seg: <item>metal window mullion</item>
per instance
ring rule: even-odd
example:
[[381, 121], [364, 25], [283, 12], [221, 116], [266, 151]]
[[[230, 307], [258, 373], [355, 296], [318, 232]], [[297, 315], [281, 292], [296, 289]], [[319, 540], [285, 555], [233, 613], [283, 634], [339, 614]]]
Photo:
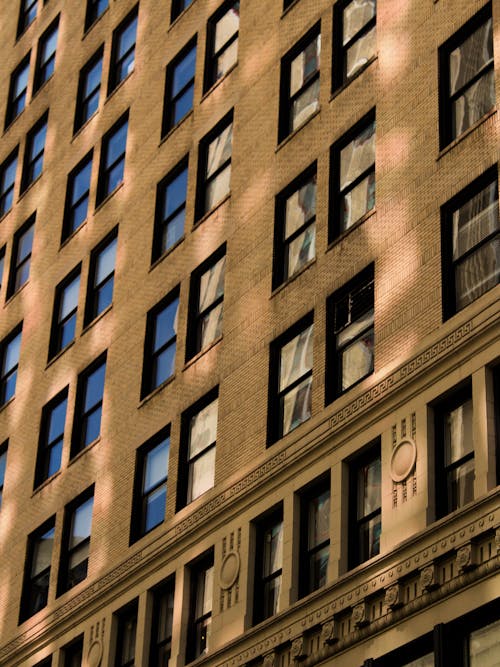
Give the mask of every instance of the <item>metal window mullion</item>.
[[[316, 79], [318, 79], [320, 75], [320, 69], [316, 69], [313, 75], [306, 81], [303, 84], [294, 94], [289, 96], [289, 106], [291, 107], [296, 99], [301, 96], [303, 92], [304, 92], [315, 83]], [[291, 62], [290, 65], [291, 67]]]
[[[346, 51], [357, 41], [360, 39], [373, 28], [376, 24], [376, 14], [356, 33], [351, 38], [347, 43], [342, 45], [342, 50]], [[342, 31], [342, 39], [343, 37], [343, 29]], [[343, 21], [343, 15], [342, 18]]]
[[176, 341], [176, 334], [174, 334], [174, 335], [157, 348], [153, 350], [153, 357], [157, 357], [165, 351], [172, 344]]
[[77, 305], [75, 308], [71, 310], [69, 314], [62, 318], [62, 319], [58, 320], [58, 324], [60, 332], [62, 331], [67, 323], [77, 312]]
[[181, 210], [185, 209], [186, 205], [186, 200], [184, 200], [171, 214], [165, 217], [162, 221], [163, 226], [168, 226], [168, 225], [178, 214]]
[[82, 105], [83, 105], [87, 104], [89, 99], [94, 96], [96, 92], [100, 91], [101, 82], [100, 82], [85, 96], [84, 97], [82, 101]]
[[460, 97], [480, 79], [486, 75], [490, 69], [492, 70], [494, 66], [494, 61], [492, 58], [488, 63], [484, 64], [473, 77], [466, 82], [463, 86], [454, 93], [449, 95], [450, 104], [454, 102]]
[[80, 197], [79, 199], [74, 202], [72, 202], [71, 207], [70, 207], [72, 211], [78, 207], [83, 201], [84, 199], [88, 198], [90, 190], [91, 189], [87, 189]]
[[106, 168], [105, 173], [108, 177], [110, 173], [115, 167], [117, 165], [124, 159], [125, 153], [127, 151], [123, 151], [114, 162], [109, 165], [106, 166]]
[[[205, 179], [205, 189], [206, 191], [208, 185], [214, 180], [215, 180], [220, 173], [230, 164], [231, 164], [231, 160], [232, 154], [215, 172]], [[208, 153], [207, 156], [208, 158]]]
[[116, 70], [120, 69], [123, 62], [127, 59], [129, 55], [135, 51], [135, 47], [136, 45], [135, 40], [133, 44], [120, 58], [116, 59], [115, 68]]
[[268, 583], [272, 581], [282, 575], [282, 567], [272, 571], [270, 574], [266, 575], [262, 575], [262, 582], [264, 586]]
[[[357, 335], [341, 346], [336, 345], [337, 353], [339, 354], [343, 352], [346, 348], [353, 344], [353, 342], [357, 341], [369, 331], [375, 327], [373, 322], [364, 329]], [[352, 324], [353, 324], [352, 320], [349, 324], [344, 327], [338, 332], [336, 334], [336, 339], [339, 333]]]
[[344, 197], [350, 192], [370, 174], [375, 172], [375, 162], [374, 162], [368, 167], [343, 189], [339, 189], [339, 196]]
[[313, 556], [324, 548], [330, 545], [330, 539], [328, 538], [310, 548], [308, 548], [307, 552], [310, 560], [312, 556]]
[[114, 276], [114, 268], [110, 273], [106, 275], [100, 283], [95, 284], [93, 290], [95, 296], [95, 293], [100, 291]]
[[204, 309], [198, 312], [197, 319], [198, 321], [202, 319], [206, 314], [210, 312], [218, 306], [224, 299], [224, 293], [223, 293], [213, 301]]
[[238, 38], [239, 34], [239, 29], [234, 32], [220, 48], [218, 51], [214, 52], [213, 56], [212, 57], [214, 61], [218, 60], [218, 59], [231, 45]]
[[278, 397], [279, 399], [283, 398], [300, 384], [307, 378], [312, 375], [312, 368], [311, 368], [301, 376], [294, 381], [288, 385], [282, 390], [278, 392]]
[[315, 213], [313, 216], [303, 223], [300, 227], [287, 237], [284, 236], [286, 229], [286, 217], [285, 222], [283, 226], [283, 243], [289, 245], [299, 236], [310, 226], [314, 224], [316, 219]]
[[471, 451], [456, 461], [444, 466], [444, 471], [446, 475], [458, 468], [474, 458], [474, 450]]
[[205, 448], [196, 454], [192, 457], [188, 459], [188, 465], [190, 465], [194, 463], [199, 459], [203, 457], [208, 451], [216, 447], [216, 441], [212, 441], [214, 442], [209, 443]]
[[87, 411], [82, 413], [82, 422], [87, 421], [90, 416], [95, 412], [102, 407], [103, 400], [101, 397], [97, 402], [90, 407]]
[[370, 521], [376, 517], [381, 514], [381, 506], [379, 505], [376, 509], [369, 513], [357, 519], [357, 523], [359, 527], [363, 524], [369, 523]]
[[470, 256], [480, 248], [485, 245], [496, 237], [500, 233], [500, 229], [497, 228], [487, 236], [475, 245], [463, 253], [458, 259], [454, 260], [452, 258], [452, 263], [454, 267], [463, 262]]
[[171, 98], [171, 104], [174, 104], [186, 91], [186, 90], [194, 84], [195, 77], [193, 76], [181, 89], [178, 93]]

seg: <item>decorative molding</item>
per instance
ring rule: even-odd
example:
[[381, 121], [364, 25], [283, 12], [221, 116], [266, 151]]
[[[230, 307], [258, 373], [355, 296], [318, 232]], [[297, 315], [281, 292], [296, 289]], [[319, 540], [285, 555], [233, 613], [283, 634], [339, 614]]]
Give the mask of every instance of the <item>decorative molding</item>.
[[420, 571], [420, 581], [421, 587], [423, 592], [429, 592], [439, 587], [437, 571], [436, 565], [432, 563], [424, 568]]
[[398, 608], [403, 605], [403, 597], [402, 586], [399, 582], [388, 587], [386, 590], [384, 602], [388, 609], [393, 610]]
[[359, 628], [369, 624], [368, 611], [366, 600], [353, 607], [352, 612], [352, 621], [355, 627]]
[[322, 625], [321, 632], [321, 642], [325, 645], [331, 645], [338, 641], [339, 637], [338, 627], [336, 621], [332, 619], [327, 621]]
[[477, 556], [477, 552], [475, 546], [470, 541], [469, 543], [461, 547], [457, 550], [456, 561], [459, 571], [466, 571], [477, 567], [478, 563]]
[[293, 660], [298, 661], [304, 660], [308, 656], [305, 650], [304, 639], [302, 635], [296, 638], [292, 642], [291, 649], [290, 653]]
[[276, 663], [276, 655], [275, 651], [270, 651], [272, 652], [269, 652], [263, 656], [263, 667], [275, 667]]

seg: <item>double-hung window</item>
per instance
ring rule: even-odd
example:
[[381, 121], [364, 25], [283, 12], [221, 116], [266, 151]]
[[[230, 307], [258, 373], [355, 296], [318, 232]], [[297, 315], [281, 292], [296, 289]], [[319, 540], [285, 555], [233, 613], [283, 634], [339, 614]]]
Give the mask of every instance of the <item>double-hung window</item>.
[[238, 41], [240, 14], [239, 0], [227, 0], [209, 20], [207, 28], [207, 52], [205, 74], [204, 90], [207, 91], [215, 82], [221, 78], [237, 63], [238, 53]]
[[182, 50], [167, 67], [166, 74], [165, 94], [163, 120], [162, 135], [163, 137], [188, 114], [193, 107], [193, 102], [197, 47], [195, 36]]
[[188, 628], [188, 639], [186, 651], [186, 664], [205, 654], [209, 649], [211, 630], [214, 568], [213, 549], [189, 568], [190, 572], [190, 604]]
[[22, 622], [35, 614], [47, 605], [55, 527], [55, 517], [52, 517], [36, 530], [28, 536], [27, 548], [20, 615], [20, 622]]
[[63, 667], [82, 667], [83, 661], [83, 635], [82, 635], [68, 645], [63, 648], [63, 654], [64, 658]]
[[278, 141], [284, 140], [288, 135], [299, 127], [319, 109], [320, 79], [320, 61], [321, 43], [320, 24], [316, 24], [283, 58], [281, 64], [280, 107], [279, 134]]
[[493, 30], [491, 10], [491, 1], [439, 49], [440, 93], [440, 130], [441, 148], [443, 148], [477, 122], [495, 106], [495, 93], [493, 51]]
[[60, 469], [62, 454], [67, 407], [68, 391], [68, 386], [45, 405], [42, 411], [41, 423], [36, 466], [34, 488], [36, 488], [46, 480], [52, 476]]
[[165, 382], [174, 374], [175, 366], [178, 309], [179, 305], [179, 289], [175, 288], [147, 314], [147, 319], [144, 352], [144, 363], [141, 395], [144, 397]]
[[20, 5], [20, 10], [17, 33], [17, 37], [19, 37], [35, 19], [37, 15], [37, 8], [38, 0], [21, 0]]
[[71, 343], [75, 337], [80, 281], [81, 266], [79, 265], [56, 287], [53, 312], [51, 336], [49, 348], [49, 360], [57, 354]]
[[13, 121], [24, 109], [26, 105], [28, 82], [30, 63], [30, 51], [17, 67], [11, 75], [5, 125], [6, 129]]
[[214, 486], [218, 409], [218, 387], [206, 395], [184, 413], [182, 417], [182, 431], [181, 435], [183, 454], [180, 461], [179, 480], [179, 492], [177, 500], [177, 510], [193, 501]]
[[62, 235], [62, 241], [66, 240], [73, 233], [87, 220], [92, 167], [92, 158], [93, 156], [92, 151], [85, 156], [71, 172], [68, 177], [64, 217]]
[[114, 667], [133, 667], [135, 663], [135, 654], [138, 610], [138, 601], [136, 599], [118, 612], [116, 616], [117, 618], [117, 634], [115, 656]]
[[109, 0], [87, 0], [87, 5], [85, 23], [85, 31], [87, 31], [104, 12], [108, 8]]
[[108, 85], [108, 95], [134, 70], [136, 37], [138, 16], [137, 6], [124, 20], [113, 33], [112, 53], [110, 71]]
[[164, 253], [175, 245], [184, 236], [184, 229], [186, 208], [188, 169], [188, 158], [186, 157], [159, 183], [157, 188], [154, 232], [152, 256], [153, 262], [159, 259]]
[[104, 353], [86, 369], [78, 377], [74, 422], [73, 426], [71, 456], [73, 457], [97, 439], [100, 435], [106, 363], [106, 353]]
[[94, 492], [94, 488], [92, 487], [65, 508], [64, 521], [59, 572], [58, 593], [59, 595], [75, 586], [87, 577], [91, 532]]
[[437, 405], [434, 410], [435, 420], [435, 445], [436, 517], [440, 518], [474, 500], [474, 481], [475, 477], [474, 450], [472, 429], [473, 411], [471, 386], [469, 382], [466, 386], [459, 390], [450, 397]]
[[112, 303], [114, 283], [117, 243], [117, 227], [91, 252], [84, 322], [86, 326], [109, 307]]
[[191, 4], [192, 0], [172, 0], [171, 13], [171, 20], [172, 22]]
[[22, 192], [41, 175], [43, 167], [44, 153], [48, 119], [48, 110], [37, 122], [29, 132], [26, 139], [26, 143], [23, 166], [23, 173], [21, 181], [21, 190]]
[[299, 596], [302, 597], [326, 585], [330, 546], [329, 520], [330, 516], [330, 489], [329, 480], [325, 479], [302, 493], [300, 497], [300, 519], [301, 525], [299, 571]]
[[18, 154], [18, 148], [16, 148], [0, 166], [0, 218], [4, 215], [12, 208], [14, 196], [15, 177], [16, 177]]
[[328, 298], [327, 306], [327, 369], [326, 392], [327, 403], [331, 401], [373, 372], [374, 368], [374, 270], [372, 265]]
[[381, 457], [380, 440], [377, 440], [358, 456], [349, 463], [350, 481], [349, 497], [352, 501], [349, 506], [350, 513], [349, 522], [349, 540], [348, 555], [349, 567], [353, 568], [380, 553], [381, 518]]
[[153, 591], [153, 619], [151, 629], [151, 634], [149, 667], [168, 667], [171, 654], [174, 600], [175, 580], [173, 576]]
[[297, 427], [311, 417], [311, 397], [313, 362], [313, 314], [311, 313], [303, 318], [271, 344], [270, 357], [269, 405], [268, 416], [268, 443], [271, 444]]
[[190, 359], [200, 351], [206, 348], [222, 335], [224, 287], [224, 282], [226, 258], [225, 253], [226, 248], [224, 244], [192, 274], [190, 289], [190, 302], [188, 332], [186, 346], [186, 360]]
[[316, 162], [291, 183], [276, 199], [276, 220], [274, 242], [274, 257], [273, 288], [277, 288], [281, 284], [296, 274], [315, 257], [315, 228], [316, 206]]
[[2, 505], [5, 478], [7, 458], [8, 440], [0, 445], [0, 510]]
[[56, 52], [58, 33], [59, 18], [58, 16], [41, 37], [38, 45], [34, 84], [34, 91], [37, 91], [53, 74], [55, 68]]
[[500, 224], [497, 168], [494, 167], [477, 179], [445, 205], [442, 209], [442, 237], [441, 241], [443, 273], [443, 313], [445, 320], [464, 308], [500, 282]]
[[196, 208], [196, 220], [212, 209], [230, 193], [231, 162], [232, 150], [233, 117], [232, 109], [200, 143], [199, 150], [198, 175], [198, 186]]
[[332, 146], [331, 153], [331, 179], [330, 183], [331, 205], [330, 216], [331, 222], [329, 231], [330, 241], [342, 234], [360, 220], [375, 207], [375, 114], [373, 110], [351, 129], [348, 133]]
[[128, 124], [128, 110], [107, 133], [103, 138], [101, 147], [100, 166], [96, 202], [97, 206], [103, 202], [123, 181], [124, 174]]
[[10, 266], [9, 280], [7, 288], [7, 298], [9, 298], [19, 290], [29, 279], [35, 223], [35, 214], [33, 214], [14, 235]]
[[0, 407], [6, 404], [15, 394], [21, 342], [22, 330], [22, 322], [0, 344]]
[[102, 45], [80, 71], [74, 125], [74, 132], [76, 132], [89, 120], [98, 109], [102, 75], [103, 47]]
[[333, 80], [333, 86], [334, 90], [347, 83], [368, 64], [376, 57], [376, 0], [342, 0], [334, 4], [334, 27]]
[[258, 520], [255, 527], [256, 533], [256, 552], [254, 594], [253, 623], [257, 624], [279, 612], [282, 577], [283, 553], [283, 509], [281, 505], [265, 517]]
[[137, 451], [134, 496], [134, 509], [132, 519], [131, 542], [135, 541], [149, 532], [164, 521], [167, 496], [167, 486], [170, 440], [170, 427], [166, 427]]

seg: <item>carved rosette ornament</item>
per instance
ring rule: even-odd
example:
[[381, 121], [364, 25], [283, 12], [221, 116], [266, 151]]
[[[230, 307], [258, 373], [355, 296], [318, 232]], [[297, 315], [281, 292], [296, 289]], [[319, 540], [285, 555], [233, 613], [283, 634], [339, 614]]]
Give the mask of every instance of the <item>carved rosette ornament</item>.
[[435, 567], [433, 564], [422, 569], [420, 575], [420, 581], [422, 590], [428, 592], [435, 589], [439, 586], [436, 576]]
[[366, 604], [367, 603], [363, 602], [353, 607], [352, 614], [352, 620], [356, 628], [360, 628], [370, 623], [367, 616], [367, 611]]
[[302, 636], [301, 636], [294, 639], [292, 643], [291, 650], [291, 656], [293, 660], [300, 661], [306, 658], [305, 648], [304, 645], [304, 640]]
[[472, 569], [476, 566], [474, 555], [473, 547], [471, 543], [468, 543], [458, 549], [456, 557], [456, 561], [458, 568], [462, 571], [466, 571]]
[[386, 589], [385, 596], [385, 602], [386, 606], [390, 609], [395, 609], [402, 606], [403, 602], [402, 601], [401, 588], [401, 584], [394, 584]]
[[263, 656], [263, 667], [275, 667], [276, 663], [276, 655], [275, 651], [271, 651]]
[[337, 624], [332, 620], [326, 622], [322, 625], [321, 634], [321, 640], [324, 645], [330, 645], [335, 643], [339, 638], [337, 628]]

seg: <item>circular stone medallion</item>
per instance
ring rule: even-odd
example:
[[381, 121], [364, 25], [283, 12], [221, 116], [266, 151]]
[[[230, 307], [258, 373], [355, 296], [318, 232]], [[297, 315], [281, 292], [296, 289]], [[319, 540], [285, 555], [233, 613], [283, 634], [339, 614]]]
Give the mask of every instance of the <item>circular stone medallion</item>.
[[222, 564], [220, 572], [220, 585], [222, 589], [227, 590], [233, 586], [238, 576], [240, 568], [240, 558], [238, 553], [234, 551], [230, 551], [225, 557]]
[[416, 446], [414, 440], [406, 439], [398, 443], [392, 452], [390, 468], [391, 476], [394, 482], [402, 482], [409, 476], [415, 466], [416, 458]]

